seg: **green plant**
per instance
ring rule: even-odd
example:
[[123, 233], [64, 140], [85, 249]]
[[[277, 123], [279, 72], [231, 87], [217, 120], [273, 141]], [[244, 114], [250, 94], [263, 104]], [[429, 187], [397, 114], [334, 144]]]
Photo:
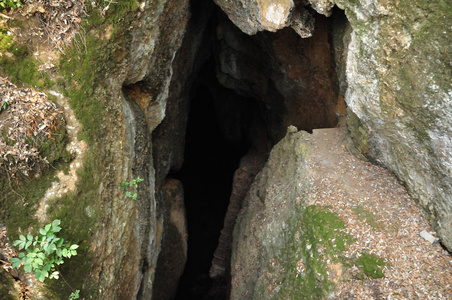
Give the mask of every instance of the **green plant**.
[[72, 292], [69, 297], [69, 300], [79, 299], [80, 296], [79, 295], [80, 290], [75, 290], [77, 291]]
[[1, 104], [0, 111], [3, 110], [5, 110], [9, 104], [9, 102], [7, 101], [3, 101]]
[[8, 8], [9, 7], [14, 9], [22, 6], [22, 4], [20, 0], [0, 0], [0, 6], [4, 8]]
[[[145, 179], [143, 179], [138, 176], [137, 178], [129, 182], [123, 181], [121, 185], [121, 191], [125, 191], [126, 187], [133, 187], [135, 190], [138, 186], [138, 183], [143, 181]], [[126, 197], [132, 198], [134, 201], [137, 197], [137, 195], [136, 191], [133, 195], [130, 191], [126, 191]]]
[[51, 278], [59, 279], [59, 273], [56, 269], [56, 265], [60, 265], [64, 262], [64, 258], [68, 258], [77, 255], [77, 251], [78, 245], [65, 242], [64, 239], [57, 237], [55, 234], [61, 230], [60, 224], [61, 220], [55, 220], [51, 223], [40, 229], [39, 230], [40, 235], [36, 236], [29, 234], [25, 237], [24, 235], [20, 235], [19, 240], [13, 241], [13, 246], [18, 246], [19, 250], [25, 250], [16, 257], [11, 259], [12, 267], [17, 269], [24, 265], [25, 272], [29, 273], [34, 272], [36, 279], [42, 282], [47, 278], [53, 279]]

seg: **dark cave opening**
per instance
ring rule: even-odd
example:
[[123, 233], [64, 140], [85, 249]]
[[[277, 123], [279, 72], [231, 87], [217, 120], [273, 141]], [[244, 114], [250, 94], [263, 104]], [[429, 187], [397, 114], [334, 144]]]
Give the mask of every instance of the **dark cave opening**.
[[[180, 279], [175, 299], [227, 299], [230, 278], [227, 269], [224, 277], [213, 279], [208, 277], [228, 207], [232, 188], [233, 176], [239, 165], [241, 158], [250, 151], [267, 152], [283, 137], [288, 125], [294, 125], [299, 129], [311, 132], [316, 128], [335, 127], [339, 116], [345, 113], [342, 95], [345, 90], [340, 77], [344, 70], [342, 53], [343, 47], [342, 39], [348, 24], [342, 11], [336, 10], [331, 19], [316, 14], [316, 30], [313, 38], [303, 39], [296, 35], [290, 27], [276, 33], [262, 32], [252, 36], [245, 35], [229, 21], [220, 10], [216, 11], [208, 34], [209, 57], [196, 77], [190, 91], [189, 117], [186, 130], [184, 160], [182, 169], [170, 175], [183, 183], [188, 232], [188, 254], [184, 272]], [[237, 64], [238, 71], [231, 71]]]
[[[239, 164], [241, 158], [249, 149], [250, 145], [244, 132], [228, 136], [224, 129], [225, 124], [220, 124], [222, 118], [218, 116], [218, 101], [207, 85], [199, 84], [194, 90], [190, 102], [190, 109], [186, 133], [184, 163], [181, 170], [172, 176], [181, 181], [184, 187], [184, 200], [187, 217], [188, 237], [188, 255], [184, 273], [180, 279], [176, 299], [225, 299], [225, 283], [217, 285], [218, 289], [214, 288], [215, 283], [209, 278], [209, 271], [215, 250], [218, 244], [220, 233], [228, 206], [231, 192], [233, 175]], [[240, 104], [228, 108], [228, 114], [240, 115], [242, 119], [252, 119], [252, 112], [251, 107], [258, 103], [229, 91], [235, 97], [233, 101]], [[212, 76], [213, 62], [209, 61], [201, 72], [208, 72]]]

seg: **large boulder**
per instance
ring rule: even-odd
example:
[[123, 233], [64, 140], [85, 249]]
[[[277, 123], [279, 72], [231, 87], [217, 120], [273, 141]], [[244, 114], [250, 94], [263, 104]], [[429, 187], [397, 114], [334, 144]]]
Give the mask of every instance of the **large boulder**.
[[450, 60], [452, 49], [449, 35], [452, 24], [452, 12], [449, 1], [422, 1], [414, 3], [406, 1], [336, 1], [337, 5], [344, 10], [353, 28], [348, 49], [346, 73], [348, 85], [345, 99], [350, 111], [348, 118], [349, 130], [356, 149], [366, 156], [384, 165], [396, 174], [431, 217], [445, 246], [452, 251], [452, 89], [451, 85], [452, 71]]

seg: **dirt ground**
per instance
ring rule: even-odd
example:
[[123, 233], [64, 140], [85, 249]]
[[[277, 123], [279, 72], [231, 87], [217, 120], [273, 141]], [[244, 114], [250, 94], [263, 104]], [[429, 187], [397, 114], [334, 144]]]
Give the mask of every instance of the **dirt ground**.
[[409, 195], [404, 187], [398, 182], [397, 178], [386, 169], [358, 159], [347, 152], [344, 146], [345, 128], [314, 130], [311, 140], [314, 145], [310, 167], [314, 177], [314, 187], [307, 205], [330, 206], [332, 211], [342, 218], [346, 225], [345, 231], [356, 239], [346, 253], [346, 257], [357, 257], [363, 251], [383, 257], [386, 263], [383, 269], [385, 278], [360, 280], [354, 276], [359, 272], [357, 267], [340, 270], [341, 274], [336, 286], [335, 299], [452, 299], [452, 255], [441, 247], [439, 243], [428, 242], [420, 236], [421, 231], [426, 231], [436, 237], [436, 233], [431, 228], [422, 210]]

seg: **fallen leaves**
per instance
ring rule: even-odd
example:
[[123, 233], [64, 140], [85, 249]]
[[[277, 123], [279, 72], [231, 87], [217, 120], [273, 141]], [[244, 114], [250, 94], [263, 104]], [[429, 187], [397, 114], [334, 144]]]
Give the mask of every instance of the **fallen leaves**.
[[48, 139], [52, 139], [60, 124], [64, 125], [64, 121], [62, 112], [58, 110], [55, 104], [49, 100], [45, 94], [31, 89], [21, 89], [16, 86], [3, 77], [0, 77], [0, 103], [8, 103], [0, 106], [0, 168], [5, 170], [10, 177], [17, 177], [18, 173], [28, 176], [34, 171], [35, 172], [44, 167], [48, 164], [46, 158], [41, 156], [38, 150]]
[[81, 16], [85, 14], [84, 1], [76, 0], [34, 0], [32, 1], [26, 1], [22, 11], [22, 15], [27, 16], [35, 15], [39, 17], [42, 26], [39, 28], [40, 32], [39, 36], [46, 36], [49, 40], [59, 51], [63, 52], [65, 46], [70, 45], [72, 41], [80, 30]]

